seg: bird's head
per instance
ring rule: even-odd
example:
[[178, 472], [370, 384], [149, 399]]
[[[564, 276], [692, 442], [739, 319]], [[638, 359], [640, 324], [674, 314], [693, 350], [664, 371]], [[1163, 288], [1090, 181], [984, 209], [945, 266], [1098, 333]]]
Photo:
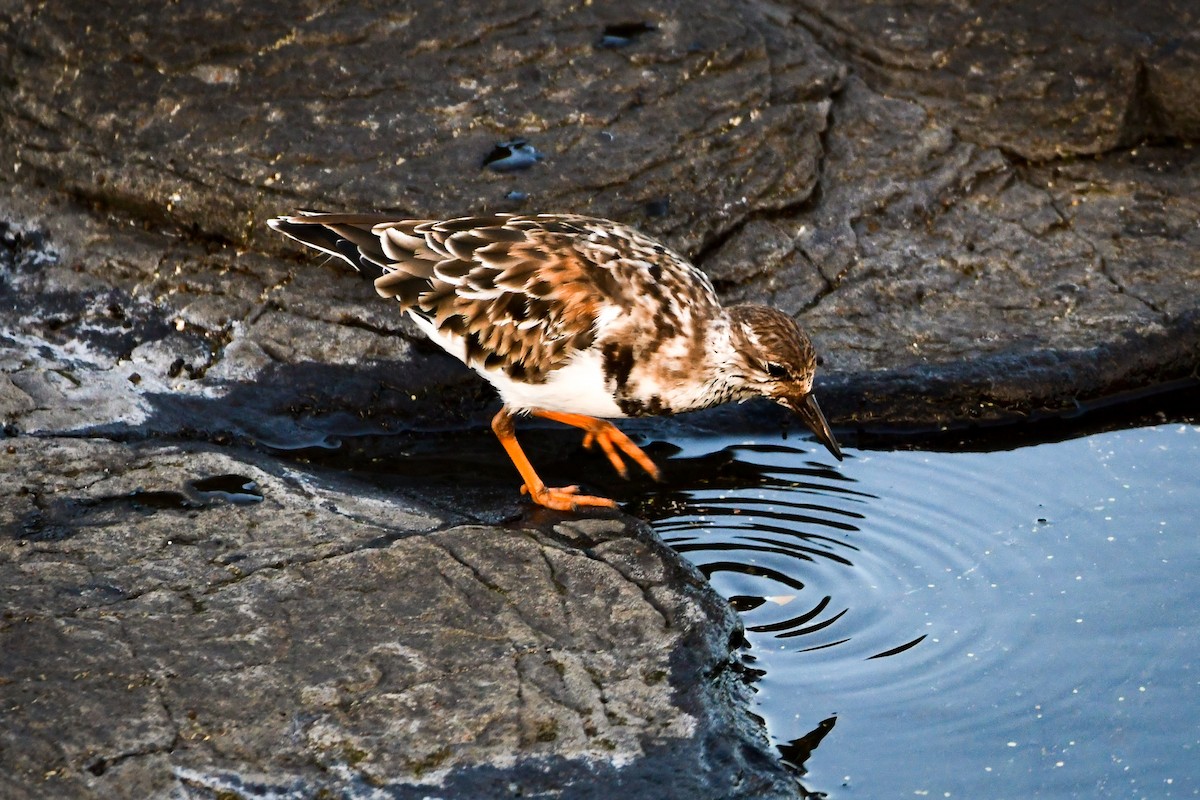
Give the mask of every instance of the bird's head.
[[812, 392], [817, 360], [816, 353], [808, 336], [789, 315], [772, 308], [754, 305], [743, 305], [730, 308], [730, 315], [744, 361], [740, 370], [743, 387], [749, 393], [764, 396], [794, 411], [835, 458], [841, 460], [843, 456], [829, 426]]

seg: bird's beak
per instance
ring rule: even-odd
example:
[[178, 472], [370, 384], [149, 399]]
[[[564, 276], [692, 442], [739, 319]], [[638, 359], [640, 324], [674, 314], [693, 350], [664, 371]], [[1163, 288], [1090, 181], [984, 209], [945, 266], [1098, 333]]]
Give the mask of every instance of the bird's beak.
[[841, 461], [843, 456], [828, 423], [819, 406], [815, 397], [811, 392], [797, 399], [787, 397], [783, 401], [784, 405], [793, 410], [814, 433], [818, 439], [837, 460]]

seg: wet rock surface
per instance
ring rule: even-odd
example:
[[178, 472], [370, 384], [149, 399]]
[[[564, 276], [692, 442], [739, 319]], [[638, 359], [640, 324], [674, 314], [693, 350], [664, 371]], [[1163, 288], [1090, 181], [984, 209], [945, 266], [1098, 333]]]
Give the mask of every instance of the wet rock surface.
[[791, 779], [765, 755], [762, 734], [742, 709], [747, 688], [733, 671], [728, 648], [740, 630], [735, 614], [643, 525], [621, 516], [585, 519], [546, 514], [502, 526], [486, 525], [411, 498], [288, 467], [258, 454], [200, 446], [124, 445], [104, 440], [21, 437], [11, 441], [0, 475], [14, 489], [0, 514], [0, 575], [4, 652], [0, 681], [6, 716], [0, 739], [8, 785], [24, 797], [430, 796], [487, 797], [513, 794], [602, 797], [619, 788], [642, 796], [663, 785], [700, 797], [791, 797]]
[[[332, 450], [362, 434], [394, 436], [393, 459], [444, 430], [482, 429], [493, 408], [491, 389], [429, 343], [353, 275], [311, 259], [265, 229], [264, 219], [299, 206], [445, 216], [480, 211], [576, 210], [634, 223], [697, 259], [727, 299], [770, 303], [797, 315], [824, 352], [819, 397], [835, 427], [899, 428], [1011, 421], [1195, 379], [1200, 355], [1200, 170], [1196, 150], [1200, 57], [1195, 8], [1181, 1], [1133, 11], [1110, 3], [677, 3], [634, 14], [600, 4], [354, 4], [237, 2], [138, 9], [110, 3], [7, 4], [0, 22], [0, 419], [4, 426], [0, 699], [7, 711], [0, 760], [30, 793], [199, 796], [387, 792], [392, 796], [503, 796], [517, 790], [586, 798], [599, 787], [670, 784], [679, 796], [786, 796], [790, 789], [744, 710], [743, 688], [728, 672], [734, 617], [635, 521], [523, 517], [512, 489], [412, 494], [378, 489], [279, 455]], [[633, 428], [668, 438], [673, 425], [774, 426], [778, 412], [754, 404]], [[250, 478], [263, 498], [239, 503], [239, 483], [195, 483], [228, 475]]]

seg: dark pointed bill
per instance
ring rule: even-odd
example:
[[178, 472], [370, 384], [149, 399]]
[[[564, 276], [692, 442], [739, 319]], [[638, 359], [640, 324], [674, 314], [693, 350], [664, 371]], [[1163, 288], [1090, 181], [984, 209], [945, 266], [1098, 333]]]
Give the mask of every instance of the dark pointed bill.
[[798, 399], [789, 398], [785, 401], [786, 405], [794, 411], [814, 433], [819, 441], [827, 448], [832, 455], [840, 461], [843, 460], [843, 456], [827, 421], [820, 408], [814, 395], [810, 393]]

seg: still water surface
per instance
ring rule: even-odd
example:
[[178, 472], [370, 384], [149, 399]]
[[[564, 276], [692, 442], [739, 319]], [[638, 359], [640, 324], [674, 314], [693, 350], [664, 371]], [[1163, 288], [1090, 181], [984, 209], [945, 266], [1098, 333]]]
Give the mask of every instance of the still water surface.
[[757, 709], [784, 755], [807, 770], [804, 786], [832, 797], [1083, 798], [1200, 798], [1200, 425], [1165, 424], [998, 452], [962, 453], [851, 451], [840, 465], [807, 442], [737, 438], [672, 441], [683, 449], [665, 464], [672, 485], [628, 510], [652, 519], [661, 536], [700, 567], [743, 614], [748, 639], [747, 666], [758, 672]]

